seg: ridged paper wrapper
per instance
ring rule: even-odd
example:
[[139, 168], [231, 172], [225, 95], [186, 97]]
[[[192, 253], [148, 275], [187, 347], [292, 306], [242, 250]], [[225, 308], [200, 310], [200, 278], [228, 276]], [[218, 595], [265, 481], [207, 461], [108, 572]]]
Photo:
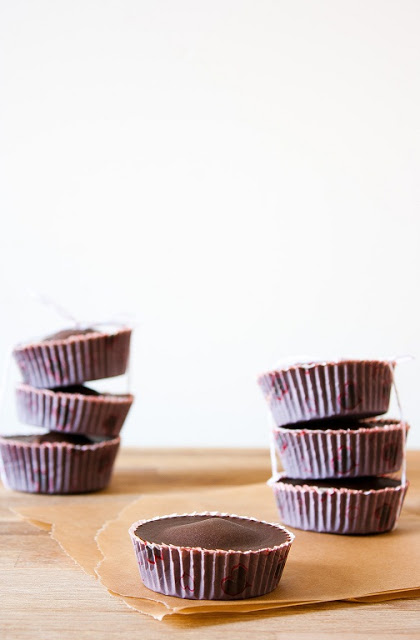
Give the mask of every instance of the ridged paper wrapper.
[[396, 525], [409, 483], [381, 489], [359, 490], [332, 487], [326, 488], [316, 486], [316, 481], [310, 484], [294, 485], [289, 484], [280, 480], [271, 483], [278, 509], [280, 520], [286, 524], [295, 528], [319, 532], [339, 534], [366, 534], [383, 533], [392, 530]]
[[101, 436], [117, 436], [120, 432], [134, 399], [131, 394], [121, 395], [108, 394], [94, 395], [86, 395], [79, 393], [68, 393], [64, 391], [52, 391], [48, 389], [40, 389], [24, 384], [19, 384], [16, 389], [17, 412], [20, 421], [25, 424], [42, 427], [53, 431]]
[[119, 437], [87, 445], [77, 445], [60, 442], [30, 443], [16, 440], [11, 437], [0, 437], [0, 448], [2, 479], [5, 485], [14, 490], [32, 493], [55, 494], [69, 494], [95, 491], [105, 488], [109, 483], [120, 442]]
[[389, 419], [369, 419], [359, 423], [358, 428], [341, 429], [337, 428], [316, 429], [298, 428], [293, 429], [281, 427], [273, 430], [274, 441], [284, 469], [289, 478], [339, 478], [381, 475], [397, 471], [402, 466], [405, 439], [409, 427], [406, 422]]
[[299, 364], [283, 369], [277, 369], [259, 376], [258, 381], [273, 416], [275, 424], [279, 427], [300, 422], [336, 417], [369, 417], [381, 415], [388, 411], [393, 375], [393, 362], [378, 360], [345, 361]]
[[[181, 598], [213, 600], [229, 600], [251, 598], [268, 593], [276, 588], [280, 580], [294, 536], [280, 525], [268, 523], [262, 523], [280, 529], [288, 535], [285, 542], [275, 547], [258, 550], [239, 551], [210, 550], [199, 548], [190, 548], [150, 542], [141, 539], [140, 534], [135, 534], [138, 527], [147, 521], [141, 520], [130, 526], [129, 533], [133, 543], [141, 578], [146, 587], [157, 592]], [[242, 522], [256, 519], [214, 512], [182, 514], [218, 517], [228, 517]], [[164, 519], [179, 516], [173, 514]]]
[[38, 388], [52, 388], [80, 384], [90, 380], [103, 379], [124, 374], [127, 368], [130, 348], [131, 329], [127, 328], [110, 333], [95, 332], [72, 336], [65, 339], [52, 340], [19, 346], [14, 349], [13, 354], [20, 370], [25, 383]]

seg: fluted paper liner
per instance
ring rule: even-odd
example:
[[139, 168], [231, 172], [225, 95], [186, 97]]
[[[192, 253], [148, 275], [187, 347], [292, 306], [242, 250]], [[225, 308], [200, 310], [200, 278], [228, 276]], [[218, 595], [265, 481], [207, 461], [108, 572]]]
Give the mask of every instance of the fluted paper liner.
[[9, 438], [0, 437], [0, 453], [2, 465], [2, 479], [5, 485], [14, 490], [33, 493], [56, 494], [66, 494], [96, 491], [105, 488], [110, 480], [116, 455], [119, 447], [120, 441], [119, 437], [87, 445], [78, 445], [62, 442], [28, 443]]
[[[240, 551], [212, 550], [200, 548], [192, 548], [149, 542], [141, 538], [141, 525], [151, 520], [141, 520], [130, 526], [129, 533], [133, 543], [141, 577], [146, 587], [160, 593], [181, 598], [207, 600], [230, 600], [256, 597], [271, 592], [279, 583], [294, 536], [280, 525], [264, 522], [263, 525], [276, 528], [286, 533], [287, 539], [282, 544], [257, 550]], [[191, 515], [219, 517], [227, 517], [235, 520], [256, 522], [256, 519], [216, 512], [206, 512], [181, 515]], [[173, 514], [169, 516], [153, 518], [153, 520], [168, 519], [179, 516]]]
[[23, 377], [24, 382], [32, 386], [42, 388], [49, 388], [60, 387], [83, 383], [87, 381], [112, 377], [124, 374], [127, 368], [130, 348], [131, 329], [125, 328], [111, 333], [94, 332], [86, 334], [72, 336], [64, 339], [19, 346], [15, 348], [13, 354]]
[[310, 484], [292, 485], [280, 480], [271, 483], [281, 521], [290, 526], [300, 529], [318, 532], [341, 534], [364, 534], [383, 533], [393, 529], [397, 521], [408, 486], [408, 483], [394, 487], [388, 487], [380, 489], [360, 490], [330, 487], [316, 487], [316, 481]]
[[57, 392], [46, 389], [38, 389], [29, 385], [21, 384], [16, 388], [17, 411], [20, 421], [26, 424], [46, 428], [53, 431], [94, 435], [101, 436], [117, 436], [120, 432], [133, 401], [133, 396], [129, 394], [123, 395], [106, 394], [96, 395], [86, 395], [78, 393]]
[[353, 361], [344, 361], [300, 364], [281, 370], [276, 370], [260, 375], [258, 381], [274, 418], [275, 423], [278, 427], [299, 422], [344, 416], [365, 417], [377, 416], [388, 412], [392, 382], [392, 362], [367, 360]]
[[397, 471], [402, 466], [404, 442], [409, 427], [406, 422], [390, 419], [369, 420], [362, 421], [357, 429], [341, 429], [337, 428], [317, 429], [293, 429], [281, 427], [273, 430], [274, 439], [284, 470], [289, 478], [343, 478], [380, 475]]

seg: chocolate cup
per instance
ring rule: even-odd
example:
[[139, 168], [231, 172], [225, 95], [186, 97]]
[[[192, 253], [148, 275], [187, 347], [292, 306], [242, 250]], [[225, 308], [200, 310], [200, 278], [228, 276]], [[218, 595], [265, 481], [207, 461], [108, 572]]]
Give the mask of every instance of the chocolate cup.
[[408, 423], [390, 419], [353, 421], [353, 428], [333, 428], [339, 424], [331, 420], [327, 422], [329, 429], [312, 429], [304, 428], [294, 429], [281, 427], [273, 429], [274, 441], [286, 474], [292, 478], [337, 478], [381, 475], [397, 471], [402, 465], [405, 438], [409, 428]]
[[23, 377], [24, 382], [34, 387], [41, 388], [49, 388], [62, 387], [83, 383], [87, 381], [112, 377], [124, 374], [128, 364], [131, 333], [131, 329], [126, 328], [110, 333], [102, 333], [98, 332], [72, 336], [62, 339], [52, 340], [15, 347], [13, 354]]
[[24, 384], [19, 384], [16, 389], [17, 412], [20, 421], [25, 424], [42, 427], [54, 431], [73, 433], [84, 433], [92, 435], [117, 436], [120, 432], [134, 399], [131, 394], [121, 395], [106, 394], [92, 395], [85, 395], [81, 393], [69, 393], [65, 391], [54, 391], [47, 389], [40, 389]]
[[345, 534], [355, 535], [384, 533], [394, 528], [397, 522], [409, 483], [378, 489], [352, 489], [340, 487], [318, 487], [315, 480], [308, 483], [293, 485], [281, 480], [287, 476], [283, 475], [278, 481], [270, 483], [272, 487], [281, 521], [295, 528], [322, 533]]
[[389, 406], [390, 394], [393, 378], [392, 371], [394, 364], [388, 361], [370, 360], [342, 360], [344, 361], [300, 364], [284, 369], [275, 370], [259, 376], [258, 383], [263, 392], [277, 427], [285, 426], [296, 423], [335, 417], [336, 418], [353, 416], [358, 418], [378, 416], [387, 412]]
[[[276, 546], [259, 550], [236, 551], [210, 550], [197, 547], [186, 547], [155, 543], [144, 540], [136, 532], [139, 527], [150, 520], [139, 520], [130, 527], [129, 534], [132, 540], [142, 581], [146, 587], [156, 592], [181, 598], [207, 600], [232, 600], [256, 597], [270, 592], [276, 588], [280, 580], [294, 536], [280, 525], [260, 521], [264, 524], [284, 531], [287, 535], [286, 541]], [[259, 522], [255, 519], [215, 512], [205, 512], [190, 514], [174, 514], [151, 520], [167, 519], [174, 517], [197, 515], [197, 516], [230, 517], [238, 520]]]
[[17, 491], [46, 494], [69, 494], [90, 492], [103, 489], [109, 484], [116, 456], [120, 443], [119, 437], [100, 441], [92, 444], [76, 445], [63, 442], [49, 442], [40, 444], [21, 441], [12, 437], [0, 437], [0, 452], [3, 483], [9, 488]]

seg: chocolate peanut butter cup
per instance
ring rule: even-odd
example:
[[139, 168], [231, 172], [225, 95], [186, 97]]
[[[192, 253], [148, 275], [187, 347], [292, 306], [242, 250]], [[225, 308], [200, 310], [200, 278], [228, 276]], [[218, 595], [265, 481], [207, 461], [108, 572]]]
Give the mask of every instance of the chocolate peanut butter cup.
[[49, 433], [42, 435], [20, 436], [0, 436], [0, 451], [2, 478], [5, 485], [14, 490], [33, 493], [58, 494], [66, 494], [96, 491], [105, 488], [110, 480], [115, 459], [120, 443], [120, 438], [100, 438], [90, 437], [79, 434]]
[[256, 597], [272, 591], [279, 583], [294, 536], [281, 526], [245, 517], [214, 512], [162, 516], [149, 520], [141, 520], [133, 524], [129, 530], [136, 556], [142, 581], [151, 590], [168, 595], [190, 599], [227, 600]]
[[288, 525], [299, 529], [338, 534], [371, 534], [388, 532], [395, 527], [408, 486], [407, 482], [402, 485], [400, 481], [385, 477], [371, 477], [339, 479], [310, 480], [290, 478], [285, 475], [271, 483], [275, 497], [281, 521]]
[[293, 478], [333, 478], [381, 475], [397, 471], [402, 465], [405, 438], [409, 428], [406, 422], [392, 419], [371, 419], [359, 420], [350, 418], [346, 420], [330, 420], [312, 421], [308, 423], [297, 423], [288, 427], [273, 428], [274, 441], [287, 476]]
[[394, 363], [380, 360], [340, 360], [328, 362], [308, 362], [276, 369], [259, 376], [258, 382], [263, 392], [277, 427], [285, 426], [296, 423], [335, 417], [339, 418], [352, 416], [360, 418], [377, 416], [387, 412], [389, 405]]
[[16, 347], [13, 353], [25, 383], [38, 388], [54, 388], [80, 384], [86, 381], [118, 376], [125, 373], [128, 362], [131, 333], [131, 328], [119, 328], [112, 332], [103, 332], [94, 328], [74, 329], [65, 330], [49, 336], [37, 342]]
[[26, 424], [42, 427], [50, 430], [69, 433], [84, 433], [92, 435], [117, 436], [120, 432], [134, 399], [131, 394], [120, 395], [104, 393], [100, 393], [81, 385], [75, 385], [61, 388], [49, 389], [40, 389], [24, 384], [18, 384], [16, 391], [17, 411], [19, 419]]

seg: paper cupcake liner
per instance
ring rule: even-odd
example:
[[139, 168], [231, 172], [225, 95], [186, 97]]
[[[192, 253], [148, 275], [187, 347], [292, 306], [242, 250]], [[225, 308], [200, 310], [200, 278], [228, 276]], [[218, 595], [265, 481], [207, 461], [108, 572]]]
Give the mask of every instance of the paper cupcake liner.
[[293, 478], [339, 478], [381, 475], [397, 471], [402, 465], [405, 438], [409, 428], [407, 423], [396, 420], [369, 420], [360, 423], [360, 429], [297, 429], [277, 428], [273, 430], [276, 448], [287, 476]]
[[95, 435], [118, 436], [134, 399], [132, 395], [114, 395], [110, 394], [96, 395], [85, 395], [78, 393], [57, 392], [46, 389], [39, 389], [21, 383], [16, 390], [17, 412], [20, 421], [25, 424], [42, 427], [54, 431]]
[[[146, 587], [157, 592], [181, 598], [213, 600], [230, 600], [256, 597], [270, 592], [275, 589], [280, 580], [294, 536], [280, 525], [268, 523], [263, 523], [283, 530], [289, 536], [284, 543], [275, 547], [254, 551], [228, 551], [181, 547], [144, 541], [135, 534], [136, 528], [147, 521], [141, 520], [130, 526], [129, 533], [133, 543], [141, 578]], [[204, 512], [184, 515], [197, 515], [228, 516], [218, 512]], [[242, 520], [256, 520], [232, 515], [230, 517]], [[174, 514], [165, 518], [178, 516]]]
[[50, 388], [80, 384], [86, 381], [114, 377], [125, 373], [128, 363], [131, 333], [131, 329], [120, 329], [114, 333], [90, 333], [82, 335], [77, 335], [61, 340], [57, 340], [21, 346], [16, 348], [13, 353], [25, 383], [35, 387]]
[[363, 490], [356, 490], [340, 488], [323, 488], [312, 485], [291, 485], [280, 481], [271, 483], [281, 521], [290, 526], [301, 529], [324, 533], [345, 534], [370, 534], [387, 532], [395, 527], [409, 483], [393, 487], [387, 487], [383, 489]]
[[86, 445], [74, 445], [66, 443], [28, 443], [8, 438], [0, 437], [0, 451], [3, 483], [11, 489], [24, 492], [50, 494], [69, 494], [95, 491], [105, 488], [109, 483], [120, 442], [119, 438], [102, 441], [98, 443]]
[[278, 427], [300, 422], [343, 416], [368, 417], [384, 414], [388, 411], [392, 381], [392, 363], [385, 361], [336, 361], [338, 362], [312, 363], [298, 365], [282, 370], [278, 370], [263, 374], [257, 380], [264, 394], [273, 416], [275, 423]]

